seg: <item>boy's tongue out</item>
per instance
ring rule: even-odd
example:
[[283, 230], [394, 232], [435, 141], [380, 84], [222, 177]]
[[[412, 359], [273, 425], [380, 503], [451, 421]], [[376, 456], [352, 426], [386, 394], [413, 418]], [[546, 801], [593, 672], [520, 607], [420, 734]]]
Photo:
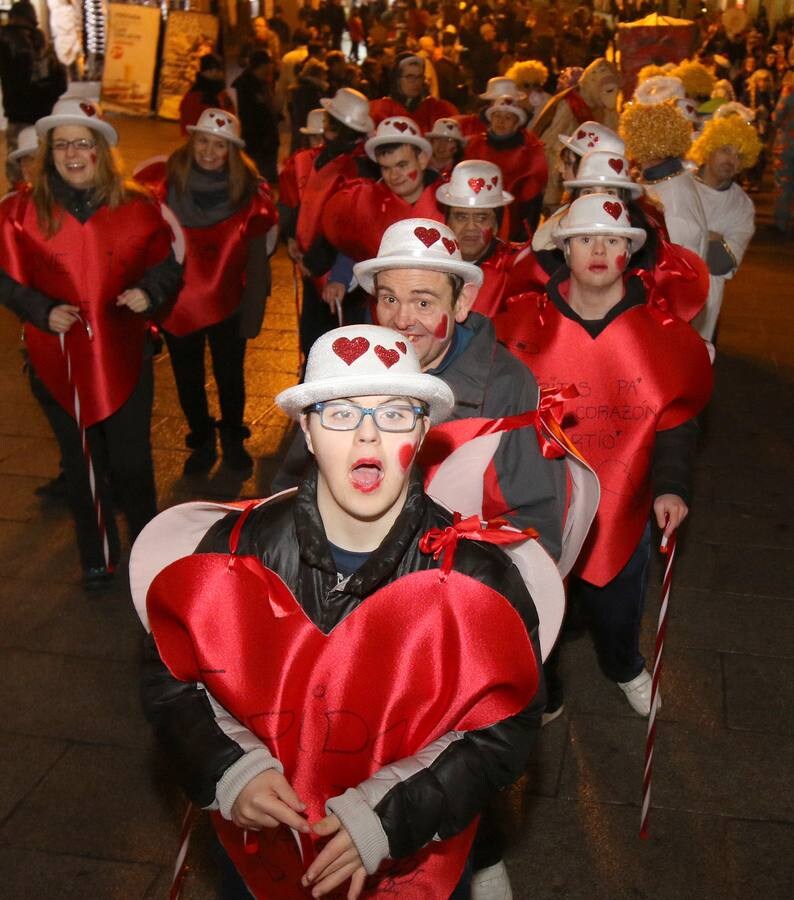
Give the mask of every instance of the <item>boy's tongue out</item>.
[[354, 487], [360, 490], [366, 491], [370, 491], [376, 488], [382, 478], [383, 472], [381, 463], [377, 460], [363, 459], [356, 462], [352, 467], [350, 476]]

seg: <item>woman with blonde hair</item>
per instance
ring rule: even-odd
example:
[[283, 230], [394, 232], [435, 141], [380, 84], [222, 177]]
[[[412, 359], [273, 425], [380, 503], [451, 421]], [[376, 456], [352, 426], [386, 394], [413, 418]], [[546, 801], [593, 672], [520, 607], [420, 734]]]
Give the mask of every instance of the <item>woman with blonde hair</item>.
[[68, 499], [74, 519], [86, 590], [107, 586], [121, 549], [111, 505], [115, 504], [125, 513], [132, 540], [157, 511], [150, 438], [153, 377], [147, 317], [165, 304], [178, 290], [181, 271], [171, 249], [172, 234], [157, 205], [140, 188], [122, 178], [113, 150], [118, 137], [96, 103], [69, 97], [56, 103], [52, 114], [37, 121], [36, 128], [41, 145], [32, 188], [26, 186], [5, 198], [0, 206], [0, 300], [24, 320], [31, 386], [46, 414], [60, 446]]
[[[175, 215], [185, 236], [185, 280], [173, 310], [162, 322], [181, 405], [190, 429], [185, 442], [191, 451], [184, 465], [185, 475], [209, 472], [217, 458], [215, 430], [217, 423], [225, 465], [238, 472], [250, 472], [254, 462], [242, 444], [250, 433], [243, 423], [245, 399], [244, 362], [246, 339], [255, 337], [260, 330], [270, 286], [269, 256], [275, 247], [277, 215], [267, 183], [260, 178], [253, 161], [244, 153], [238, 118], [222, 109], [205, 109], [196, 125], [188, 126], [189, 138], [165, 163], [154, 163], [136, 172], [137, 177], [150, 185]], [[204, 353], [209, 343], [222, 420], [216, 423], [210, 415], [205, 385]]]

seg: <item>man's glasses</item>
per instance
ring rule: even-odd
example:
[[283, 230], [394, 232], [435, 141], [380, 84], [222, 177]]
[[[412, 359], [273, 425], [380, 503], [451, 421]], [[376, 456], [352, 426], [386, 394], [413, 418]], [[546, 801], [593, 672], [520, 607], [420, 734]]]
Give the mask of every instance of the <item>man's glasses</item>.
[[57, 140], [52, 142], [52, 150], [55, 152], [66, 152], [70, 147], [75, 150], [80, 151], [87, 151], [96, 148], [96, 142], [90, 139], [78, 139], [69, 141], [65, 140]]
[[327, 429], [337, 431], [351, 431], [358, 428], [366, 415], [370, 415], [379, 431], [392, 433], [409, 432], [415, 428], [418, 417], [427, 415], [426, 410], [422, 407], [402, 403], [388, 404], [372, 408], [365, 408], [353, 403], [342, 401], [328, 401], [312, 404], [307, 411], [319, 413], [321, 425]]

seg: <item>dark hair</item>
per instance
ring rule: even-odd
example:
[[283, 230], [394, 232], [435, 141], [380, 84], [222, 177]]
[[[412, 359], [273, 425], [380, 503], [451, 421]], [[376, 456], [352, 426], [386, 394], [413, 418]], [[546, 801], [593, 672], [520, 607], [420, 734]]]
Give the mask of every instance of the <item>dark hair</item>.
[[199, 71], [204, 72], [210, 69], [223, 69], [223, 63], [219, 56], [212, 53], [208, 53], [199, 58]]
[[[449, 272], [445, 272], [452, 292], [452, 307], [455, 307], [465, 285], [464, 279], [459, 275]], [[377, 293], [378, 271], [373, 276], [373, 282], [375, 290]]]
[[410, 147], [414, 152], [417, 159], [422, 151], [419, 147], [414, 144], [402, 142], [389, 142], [375, 148], [374, 152], [376, 159], [380, 159], [381, 157], [394, 152], [404, 146]]
[[340, 142], [348, 144], [354, 143], [366, 135], [361, 132], [356, 130], [347, 125], [327, 111], [326, 110], [327, 126], [328, 130], [333, 132], [337, 137]]

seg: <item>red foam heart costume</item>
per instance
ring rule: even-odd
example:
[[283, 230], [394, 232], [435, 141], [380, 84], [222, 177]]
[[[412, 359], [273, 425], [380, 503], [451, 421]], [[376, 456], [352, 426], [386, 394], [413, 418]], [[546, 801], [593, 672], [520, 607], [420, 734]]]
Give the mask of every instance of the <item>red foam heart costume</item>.
[[[137, 282], [149, 268], [164, 260], [170, 251], [172, 235], [157, 206], [145, 199], [135, 199], [114, 209], [103, 205], [84, 223], [65, 213], [56, 236], [50, 239], [42, 233], [28, 188], [7, 197], [3, 204], [3, 227], [0, 233], [0, 264], [17, 280], [58, 301], [79, 307], [86, 327], [77, 322], [64, 337], [71, 362], [71, 378], [80, 396], [82, 424], [88, 427], [107, 418], [125, 403], [140, 378], [147, 324], [145, 317], [117, 305], [117, 296]], [[66, 360], [59, 343], [59, 336], [25, 324], [25, 340], [31, 363], [50, 393], [64, 409], [74, 416], [74, 389], [70, 384]]]
[[575, 383], [580, 395], [565, 401], [567, 434], [597, 473], [601, 486], [601, 498], [596, 518], [573, 572], [598, 587], [607, 583], [624, 567], [639, 541], [646, 524], [652, 499], [650, 474], [655, 433], [678, 426], [703, 410], [712, 392], [713, 374], [705, 344], [689, 325], [649, 304], [632, 307], [612, 320], [595, 339], [580, 324], [562, 314], [545, 294], [524, 294], [509, 300], [507, 311], [494, 319], [497, 337], [531, 369], [542, 389]]
[[[267, 183], [260, 182], [258, 189], [250, 202], [227, 218], [209, 227], [198, 228], [182, 226], [186, 244], [183, 277], [183, 286], [173, 307], [161, 323], [166, 331], [180, 337], [225, 320], [239, 308], [245, 284], [245, 272], [248, 255], [248, 243], [250, 239], [268, 232], [279, 219]], [[151, 187], [162, 202], [166, 202], [167, 190], [164, 164], [158, 163], [136, 172], [136, 178]]]
[[425, 98], [411, 110], [399, 101], [387, 96], [370, 102], [370, 115], [376, 127], [379, 123], [388, 118], [395, 117], [406, 117], [416, 121], [423, 133], [431, 131], [436, 120], [440, 118], [451, 117], [458, 115], [458, 108], [448, 101], [430, 96]]
[[[435, 569], [409, 574], [373, 593], [326, 636], [311, 622], [283, 581], [256, 558], [223, 554], [195, 554], [168, 565], [153, 581], [146, 597], [149, 619], [161, 658], [178, 680], [202, 682], [223, 707], [259, 737], [283, 764], [285, 775], [306, 804], [311, 822], [325, 815], [325, 801], [360, 783], [387, 764], [413, 754], [450, 730], [472, 730], [490, 725], [524, 709], [537, 688], [538, 672], [529, 638], [519, 615], [501, 594], [454, 570], [445, 576]], [[216, 813], [213, 821], [223, 844], [255, 897], [291, 900], [308, 896], [299, 881], [315, 851], [308, 837], [299, 845], [286, 828], [260, 833], [255, 853], [245, 852], [242, 831]], [[457, 883], [470, 848], [476, 822], [461, 834], [442, 842], [432, 842], [414, 858], [388, 864], [368, 880], [364, 897], [398, 896], [410, 900], [448, 897]], [[233, 548], [246, 514], [242, 514], [232, 535]]]
[[550, 276], [538, 262], [530, 247], [526, 245], [498, 241], [492, 253], [478, 263], [483, 272], [483, 282], [479, 289], [472, 310], [491, 318], [502, 311], [507, 298], [518, 293], [543, 290]]

